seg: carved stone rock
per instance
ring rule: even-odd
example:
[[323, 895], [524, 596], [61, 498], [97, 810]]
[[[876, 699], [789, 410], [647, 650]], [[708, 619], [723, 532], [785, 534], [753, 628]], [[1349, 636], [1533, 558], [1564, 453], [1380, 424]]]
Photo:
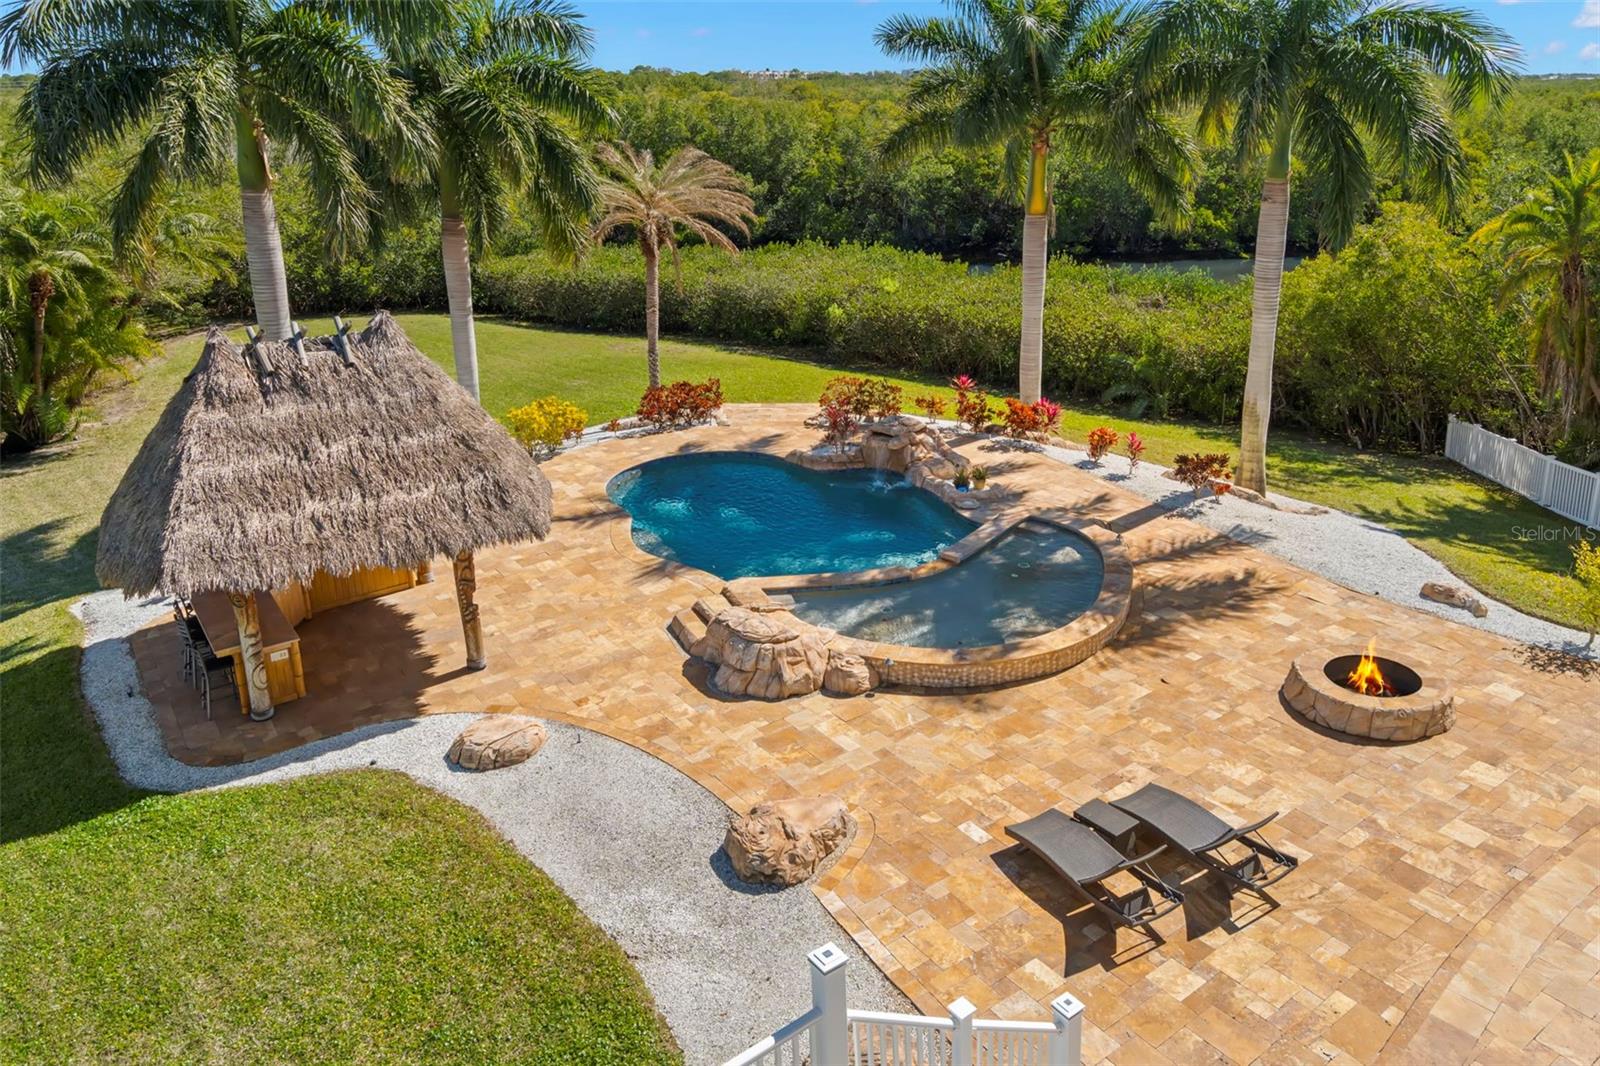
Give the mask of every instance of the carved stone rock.
[[473, 721], [457, 736], [446, 754], [449, 761], [465, 769], [482, 771], [496, 769], [521, 763], [537, 752], [548, 738], [543, 722], [527, 716], [490, 714]]
[[872, 665], [860, 656], [835, 650], [830, 652], [823, 681], [823, 688], [829, 692], [841, 695], [858, 695], [876, 688], [879, 681], [877, 674]]
[[762, 803], [743, 816], [732, 818], [723, 844], [736, 875], [750, 883], [790, 886], [803, 882], [814, 874], [820, 864], [850, 836], [850, 818], [844, 803], [835, 797], [809, 797]]
[[1427, 582], [1421, 586], [1420, 593], [1423, 598], [1468, 611], [1475, 617], [1482, 618], [1488, 614], [1488, 607], [1479, 599], [1460, 587], [1443, 583]]
[[717, 667], [710, 682], [718, 690], [731, 695], [745, 695], [766, 699], [777, 699], [815, 692], [821, 687], [828, 662], [828, 651], [823, 634], [784, 611], [756, 611], [743, 607], [725, 607], [709, 621], [704, 637], [697, 641], [691, 653]]

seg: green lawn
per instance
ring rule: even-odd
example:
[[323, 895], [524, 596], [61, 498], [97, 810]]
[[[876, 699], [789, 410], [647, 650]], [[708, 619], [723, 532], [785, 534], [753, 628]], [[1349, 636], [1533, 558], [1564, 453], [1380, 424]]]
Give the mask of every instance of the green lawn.
[[[1582, 529], [1443, 458], [1362, 452], [1283, 431], [1270, 440], [1269, 473], [1275, 490], [1351, 512], [1394, 528], [1481, 591], [1528, 613], [1578, 627], [1569, 543]], [[500, 320], [483, 320], [478, 327], [481, 390], [485, 406], [494, 414], [551, 392], [585, 407], [591, 424], [632, 413], [646, 382], [642, 339], [532, 328]], [[721, 345], [664, 340], [660, 348], [665, 379], [720, 377], [730, 402], [813, 401], [839, 368]], [[1189, 451], [1238, 451], [1237, 429], [1188, 423], [1135, 420], [1093, 410], [1069, 409], [1063, 415], [1062, 434], [1081, 442], [1090, 428], [1107, 423], [1122, 432], [1133, 428], [1147, 440], [1146, 459], [1169, 466], [1174, 455]], [[437, 314], [403, 314], [397, 318], [421, 349], [446, 368], [452, 367], [448, 318]], [[931, 391], [953, 395], [942, 383], [890, 376], [912, 397]]]
[[0, 1062], [199, 1061], [666, 1063], [682, 1061], [646, 990], [619, 948], [474, 812], [396, 775], [371, 771], [209, 794], [146, 797], [118, 778], [77, 688], [80, 628], [65, 607], [93, 587], [94, 526], [133, 452], [199, 353], [194, 337], [173, 342], [129, 384], [100, 392], [78, 442], [55, 453], [0, 467], [0, 523], [5, 575], [0, 624]]

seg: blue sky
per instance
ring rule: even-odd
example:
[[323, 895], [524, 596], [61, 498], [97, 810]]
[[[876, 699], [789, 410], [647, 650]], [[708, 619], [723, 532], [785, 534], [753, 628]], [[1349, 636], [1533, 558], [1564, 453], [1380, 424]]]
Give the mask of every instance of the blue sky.
[[[860, 71], [891, 69], [900, 66], [881, 54], [872, 41], [873, 30], [888, 14], [905, 11], [932, 15], [943, 8], [934, 0], [647, 0], [575, 0], [596, 34], [595, 62], [604, 68], [625, 70], [637, 65], [665, 66], [680, 70], [781, 69]], [[1600, 0], [1530, 0], [1508, 3], [1497, 0], [1448, 0], [1481, 11], [1518, 40], [1525, 52], [1525, 68], [1531, 72], [1600, 72]]]
[[[853, 71], [893, 69], [898, 66], [880, 53], [872, 41], [873, 30], [888, 14], [907, 11], [930, 15], [943, 9], [938, 0], [575, 0], [596, 34], [595, 63], [607, 69], [627, 70], [637, 65], [663, 66], [689, 71], [762, 68]], [[1600, 0], [1446, 0], [1480, 10], [1519, 41], [1525, 52], [1525, 69], [1532, 73], [1577, 72], [1600, 74]]]

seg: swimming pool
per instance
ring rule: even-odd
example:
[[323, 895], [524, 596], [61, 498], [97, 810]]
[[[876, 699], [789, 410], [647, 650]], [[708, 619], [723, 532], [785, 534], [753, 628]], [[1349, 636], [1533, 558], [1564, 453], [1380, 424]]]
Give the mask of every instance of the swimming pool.
[[878, 585], [790, 591], [793, 614], [806, 621], [862, 640], [902, 646], [954, 649], [1002, 644], [1037, 636], [1063, 626], [1094, 605], [1104, 583], [1104, 565], [1100, 550], [1082, 535], [1046, 522], [1027, 520], [1013, 527], [986, 548], [959, 565], [919, 579]]
[[870, 470], [813, 471], [768, 455], [720, 452], [665, 457], [622, 472], [607, 484], [607, 495], [632, 516], [632, 539], [641, 550], [730, 579], [751, 576], [842, 572], [926, 563], [977, 527], [932, 496], [912, 486], [899, 474]]

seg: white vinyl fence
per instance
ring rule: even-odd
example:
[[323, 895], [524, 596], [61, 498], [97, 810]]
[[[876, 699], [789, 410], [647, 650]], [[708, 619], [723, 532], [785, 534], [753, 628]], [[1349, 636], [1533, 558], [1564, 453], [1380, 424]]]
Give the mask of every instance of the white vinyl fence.
[[1461, 422], [1450, 416], [1444, 449], [1447, 457], [1564, 517], [1600, 529], [1600, 475], [1557, 460], [1471, 423]]
[[847, 956], [831, 942], [809, 953], [813, 1004], [810, 1010], [726, 1062], [724, 1066], [1004, 1066], [1081, 1066], [1083, 1004], [1068, 993], [1051, 1002], [1052, 1022], [1031, 1022], [976, 1019], [974, 1006], [963, 997], [950, 1004], [948, 1017], [860, 1011], [848, 1008], [845, 975]]

